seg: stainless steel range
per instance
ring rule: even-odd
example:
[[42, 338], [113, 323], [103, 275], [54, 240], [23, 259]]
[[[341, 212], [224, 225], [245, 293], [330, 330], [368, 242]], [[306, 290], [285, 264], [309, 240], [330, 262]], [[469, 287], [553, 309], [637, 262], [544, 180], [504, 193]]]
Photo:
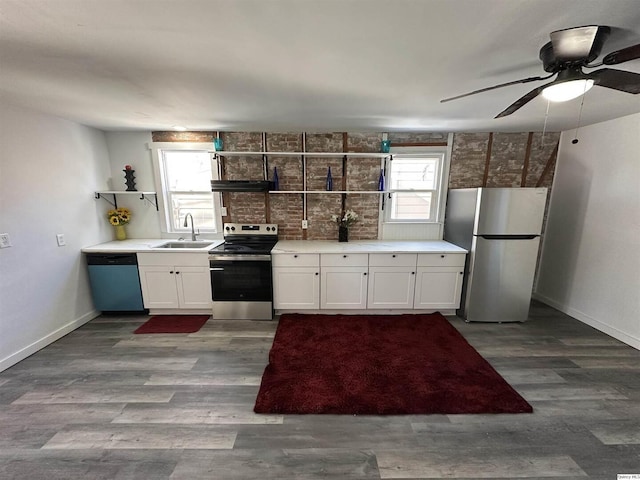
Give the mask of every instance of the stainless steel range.
[[224, 243], [209, 251], [209, 257], [212, 291], [213, 319], [252, 319], [261, 320], [273, 318], [273, 295], [270, 251], [278, 241], [277, 224], [248, 224], [224, 223]]

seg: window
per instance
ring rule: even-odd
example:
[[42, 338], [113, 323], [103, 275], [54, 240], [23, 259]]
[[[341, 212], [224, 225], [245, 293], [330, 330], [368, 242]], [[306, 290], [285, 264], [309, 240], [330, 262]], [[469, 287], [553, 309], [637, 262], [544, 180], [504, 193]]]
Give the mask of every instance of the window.
[[164, 230], [171, 233], [191, 232], [191, 223], [184, 227], [186, 215], [192, 214], [195, 227], [203, 233], [214, 233], [220, 231], [219, 208], [218, 195], [214, 195], [211, 189], [210, 179], [217, 178], [217, 164], [211, 153], [207, 150], [192, 149], [171, 146], [164, 148], [158, 148], [154, 155], [157, 159], [156, 166], [156, 171], [160, 186], [159, 191], [162, 199], [161, 204], [163, 208]]
[[387, 188], [389, 192], [385, 201], [385, 221], [414, 223], [425, 222], [436, 222], [438, 218], [441, 186], [446, 150], [440, 150], [421, 153], [394, 154], [392, 158], [387, 164]]

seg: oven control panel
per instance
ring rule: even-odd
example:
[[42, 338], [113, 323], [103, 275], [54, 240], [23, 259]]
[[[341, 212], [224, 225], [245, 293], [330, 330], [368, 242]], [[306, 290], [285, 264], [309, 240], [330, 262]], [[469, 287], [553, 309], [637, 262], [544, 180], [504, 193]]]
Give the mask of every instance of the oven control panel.
[[277, 235], [277, 224], [249, 224], [229, 223], [225, 223], [223, 227], [225, 236], [242, 235], [258, 236], [261, 235], [271, 235], [269, 236]]

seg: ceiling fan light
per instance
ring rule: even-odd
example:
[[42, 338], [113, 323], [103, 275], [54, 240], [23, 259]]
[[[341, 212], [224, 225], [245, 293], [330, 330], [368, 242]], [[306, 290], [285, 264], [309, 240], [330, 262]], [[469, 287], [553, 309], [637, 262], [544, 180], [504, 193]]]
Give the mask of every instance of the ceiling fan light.
[[549, 101], [558, 102], [564, 102], [579, 97], [591, 89], [594, 84], [594, 80], [590, 79], [579, 79], [555, 84], [545, 88], [542, 93], [542, 96]]

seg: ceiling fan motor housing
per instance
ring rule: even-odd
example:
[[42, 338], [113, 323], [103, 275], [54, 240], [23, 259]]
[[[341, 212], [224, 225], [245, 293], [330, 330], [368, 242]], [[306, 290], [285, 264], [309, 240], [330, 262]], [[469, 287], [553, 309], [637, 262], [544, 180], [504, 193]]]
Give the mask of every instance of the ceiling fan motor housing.
[[[553, 73], [557, 72], [570, 65], [578, 66], [582, 66], [586, 65], [594, 60], [599, 56], [611, 30], [609, 26], [589, 26], [587, 27], [579, 27], [558, 31], [551, 34], [552, 38], [556, 37], [556, 42], [563, 42], [559, 45], [556, 43], [556, 50], [554, 50], [554, 42], [549, 42], [540, 49], [539, 57], [543, 64], [543, 67], [546, 72]], [[589, 49], [585, 51], [584, 47], [590, 45]], [[562, 51], [555, 52], [560, 46]]]

